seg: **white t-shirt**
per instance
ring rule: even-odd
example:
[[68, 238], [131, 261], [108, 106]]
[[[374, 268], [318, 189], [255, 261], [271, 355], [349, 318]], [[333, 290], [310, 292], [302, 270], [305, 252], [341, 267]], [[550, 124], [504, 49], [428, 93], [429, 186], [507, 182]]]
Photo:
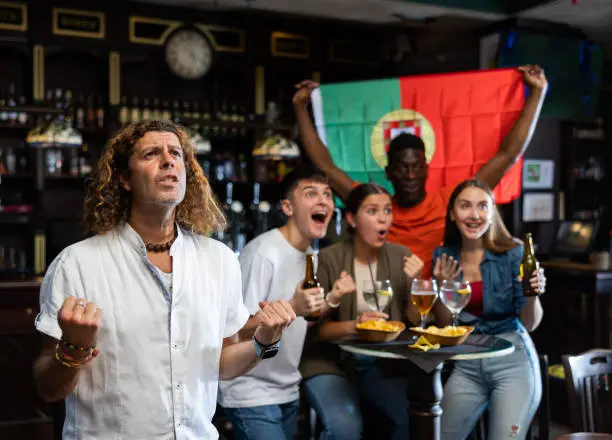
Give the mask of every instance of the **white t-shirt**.
[[98, 335], [99, 356], [80, 372], [79, 380], [74, 392], [67, 397], [63, 439], [113, 440], [183, 440], [218, 439], [218, 434], [211, 421], [215, 411], [219, 376], [219, 364], [223, 338], [231, 336], [243, 327], [250, 315], [243, 304], [240, 268], [237, 259], [231, 250], [217, 241], [181, 230], [170, 250], [173, 259], [172, 294], [168, 291], [161, 274], [148, 260], [144, 243], [138, 234], [127, 224], [110, 232], [77, 243], [63, 250], [48, 269], [40, 293], [41, 310], [36, 319], [36, 326], [39, 331], [58, 340], [63, 334], [57, 322], [57, 312], [66, 297], [74, 296], [94, 302], [103, 312], [103, 323]]
[[[308, 323], [302, 317], [298, 317], [283, 333], [279, 353], [273, 358], [260, 363], [245, 375], [232, 380], [220, 382], [219, 404], [224, 407], [235, 408], [288, 403], [298, 399], [301, 376], [298, 370]], [[297, 250], [285, 239], [279, 229], [273, 229], [255, 238], [243, 250], [239, 258], [243, 276], [243, 287], [244, 303], [252, 316], [260, 309], [258, 301], [289, 300], [293, 297], [297, 286], [305, 277], [305, 253]]]

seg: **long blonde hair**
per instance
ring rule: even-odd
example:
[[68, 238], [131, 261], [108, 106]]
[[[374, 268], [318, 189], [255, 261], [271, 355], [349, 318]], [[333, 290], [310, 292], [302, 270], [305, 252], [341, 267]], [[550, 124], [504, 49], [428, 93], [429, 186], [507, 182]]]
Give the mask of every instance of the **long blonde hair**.
[[176, 208], [175, 219], [180, 226], [194, 233], [208, 236], [211, 232], [223, 230], [226, 226], [226, 220], [212, 191], [209, 183], [195, 157], [195, 150], [183, 128], [169, 120], [151, 120], [131, 124], [121, 130], [109, 140], [101, 156], [87, 185], [84, 209], [85, 226], [88, 234], [103, 234], [128, 220], [131, 206], [131, 193], [121, 186], [120, 176], [129, 176], [129, 160], [135, 144], [148, 132], [171, 132], [177, 136], [183, 150], [186, 172], [186, 190], [184, 199]]
[[481, 189], [488, 195], [493, 203], [492, 221], [488, 229], [483, 236], [483, 244], [486, 250], [496, 253], [502, 253], [510, 250], [521, 244], [521, 241], [513, 237], [508, 231], [494, 202], [494, 197], [492, 191], [485, 182], [475, 179], [471, 179], [462, 182], [456, 187], [451, 196], [447, 207], [446, 222], [444, 240], [444, 246], [461, 246], [461, 234], [456, 224], [452, 219], [452, 210], [458, 195], [467, 188], [473, 187]]

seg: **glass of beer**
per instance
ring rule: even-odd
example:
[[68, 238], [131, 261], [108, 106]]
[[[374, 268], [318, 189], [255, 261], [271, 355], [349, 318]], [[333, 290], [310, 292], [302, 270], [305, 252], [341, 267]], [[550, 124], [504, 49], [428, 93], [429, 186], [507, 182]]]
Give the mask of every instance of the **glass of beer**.
[[411, 294], [412, 301], [419, 311], [421, 318], [421, 328], [425, 328], [428, 316], [437, 298], [437, 288], [435, 280], [426, 280], [415, 278], [412, 283]]
[[441, 287], [440, 294], [440, 298], [443, 303], [451, 313], [452, 317], [452, 326], [455, 330], [458, 321], [458, 317], [461, 312], [469, 302], [471, 297], [471, 287], [468, 281], [462, 281], [444, 280]]

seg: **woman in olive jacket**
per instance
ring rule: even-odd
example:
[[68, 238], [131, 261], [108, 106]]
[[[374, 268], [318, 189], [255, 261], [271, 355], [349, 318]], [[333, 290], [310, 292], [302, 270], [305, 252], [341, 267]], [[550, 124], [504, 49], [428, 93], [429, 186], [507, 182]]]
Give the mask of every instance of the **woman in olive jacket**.
[[[304, 379], [304, 387], [311, 403], [315, 406], [318, 399], [345, 399], [344, 412], [326, 416], [328, 420], [322, 420], [325, 429], [329, 426], [343, 426], [359, 439], [361, 420], [358, 401], [360, 397], [387, 417], [392, 431], [390, 439], [408, 439], [408, 404], [406, 396], [407, 378], [394, 372], [375, 358], [343, 353], [334, 342], [355, 337], [357, 323], [372, 319], [390, 319], [406, 322], [410, 325], [419, 322], [419, 313], [409, 297], [412, 278], [418, 274], [424, 264], [404, 246], [386, 242], [386, 236], [392, 222], [391, 197], [385, 189], [375, 184], [369, 183], [356, 186], [347, 199], [346, 208], [351, 238], [319, 251], [317, 276], [325, 292], [350, 291], [337, 302], [337, 298], [329, 293], [326, 299], [329, 307], [326, 317], [310, 329], [300, 369]], [[383, 311], [373, 311], [363, 298], [363, 285], [372, 283], [372, 276], [376, 281], [389, 280], [394, 294]], [[347, 282], [352, 283], [353, 289], [346, 289]], [[338, 289], [339, 282], [345, 285], [343, 289]], [[337, 377], [345, 377], [347, 381], [340, 381]]]

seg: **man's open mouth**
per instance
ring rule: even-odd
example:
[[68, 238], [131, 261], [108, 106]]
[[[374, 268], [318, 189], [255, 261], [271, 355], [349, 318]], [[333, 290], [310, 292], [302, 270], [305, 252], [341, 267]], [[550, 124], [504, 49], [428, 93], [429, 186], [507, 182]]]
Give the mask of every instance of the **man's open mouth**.
[[317, 223], [324, 224], [327, 218], [327, 212], [322, 211], [320, 212], [316, 212], [311, 215], [312, 220], [316, 222]]

